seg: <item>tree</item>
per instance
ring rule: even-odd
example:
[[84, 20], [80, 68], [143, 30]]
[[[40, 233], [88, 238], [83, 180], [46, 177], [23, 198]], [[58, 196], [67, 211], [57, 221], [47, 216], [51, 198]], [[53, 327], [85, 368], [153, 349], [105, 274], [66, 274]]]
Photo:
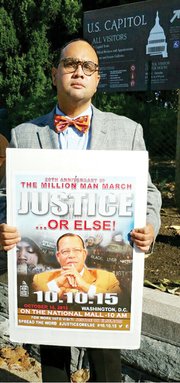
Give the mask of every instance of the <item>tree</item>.
[[[63, 41], [59, 37], [64, 34], [70, 35], [76, 32], [80, 23], [80, 15], [81, 5], [78, 0], [68, 0], [64, 1], [60, 0], [3, 0], [0, 12], [0, 28], [1, 32], [0, 39], [0, 57], [2, 62], [0, 80], [0, 88], [2, 96], [1, 107], [7, 107], [9, 114], [9, 120], [10, 126], [14, 126], [25, 120], [46, 112], [49, 107], [54, 104], [53, 95], [53, 90], [51, 85], [50, 72], [53, 60], [53, 51], [61, 46]], [[49, 38], [54, 35], [56, 30], [56, 38], [54, 41]], [[56, 28], [58, 24], [58, 35]]]

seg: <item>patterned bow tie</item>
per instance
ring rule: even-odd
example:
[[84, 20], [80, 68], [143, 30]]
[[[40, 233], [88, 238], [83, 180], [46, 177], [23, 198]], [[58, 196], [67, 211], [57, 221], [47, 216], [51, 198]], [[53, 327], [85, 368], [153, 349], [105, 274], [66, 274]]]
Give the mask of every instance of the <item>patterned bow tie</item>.
[[88, 115], [84, 116], [81, 116], [73, 120], [69, 119], [64, 116], [59, 115], [55, 115], [54, 117], [54, 121], [55, 131], [58, 133], [62, 132], [69, 126], [73, 126], [77, 129], [83, 133], [85, 133], [87, 132], [89, 128], [90, 118]]

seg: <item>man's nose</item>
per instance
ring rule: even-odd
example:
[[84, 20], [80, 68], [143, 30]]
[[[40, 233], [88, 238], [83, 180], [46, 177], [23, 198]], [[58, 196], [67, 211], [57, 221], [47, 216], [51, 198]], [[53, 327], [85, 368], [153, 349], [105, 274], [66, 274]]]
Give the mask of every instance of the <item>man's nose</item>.
[[76, 255], [73, 249], [69, 251], [68, 257], [72, 258], [76, 257]]
[[77, 66], [76, 70], [74, 71], [74, 75], [80, 77], [84, 77], [84, 73], [83, 70], [82, 65], [80, 62]]

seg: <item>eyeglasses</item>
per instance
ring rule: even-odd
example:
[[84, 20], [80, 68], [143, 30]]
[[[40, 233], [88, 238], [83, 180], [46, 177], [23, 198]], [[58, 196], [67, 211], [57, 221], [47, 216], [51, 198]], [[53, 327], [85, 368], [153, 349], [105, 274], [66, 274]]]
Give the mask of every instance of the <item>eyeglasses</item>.
[[61, 254], [66, 257], [66, 256], [70, 256], [71, 252], [73, 252], [76, 256], [80, 255], [83, 250], [84, 249], [77, 248], [74, 248], [70, 249], [64, 249], [60, 251]]
[[60, 60], [60, 64], [62, 61], [66, 73], [72, 73], [76, 71], [80, 64], [85, 75], [90, 76], [97, 71], [99, 71], [98, 66], [98, 65], [91, 61], [82, 61], [77, 59], [71, 58], [64, 58]]

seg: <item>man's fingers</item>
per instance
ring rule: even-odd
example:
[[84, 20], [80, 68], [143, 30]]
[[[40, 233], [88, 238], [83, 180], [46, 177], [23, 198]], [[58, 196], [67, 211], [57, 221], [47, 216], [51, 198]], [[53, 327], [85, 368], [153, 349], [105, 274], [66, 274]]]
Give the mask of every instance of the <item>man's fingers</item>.
[[16, 241], [20, 240], [20, 236], [18, 232], [13, 233], [11, 232], [4, 232], [0, 234], [0, 239], [1, 243], [4, 242], [2, 243], [6, 243], [6, 241], [13, 240], [11, 241], [16, 240]]
[[0, 239], [3, 238], [3, 239], [16, 238], [16, 237], [19, 238], [20, 236], [19, 232], [18, 232], [16, 227], [10, 226], [6, 224], [0, 224]]
[[3, 246], [3, 250], [5, 251], [9, 251], [9, 250], [13, 249], [16, 244], [17, 243], [13, 243], [12, 245]]
[[134, 242], [137, 247], [142, 251], [144, 251], [142, 252], [148, 251], [152, 241], [141, 241], [135, 240]]
[[130, 236], [131, 234], [131, 239], [140, 250], [144, 252], [148, 251], [154, 239], [154, 230], [152, 226], [152, 225], [149, 224], [142, 228], [136, 228], [131, 231]]
[[0, 232], [4, 232], [2, 231], [8, 232], [10, 232], [13, 231], [11, 232], [15, 231], [13, 232], [17, 231], [17, 228], [13, 226], [10, 226], [4, 223], [0, 224]]
[[135, 235], [131, 236], [132, 240], [134, 240], [134, 242], [137, 241], [143, 242], [152, 240], [152, 236], [150, 234], [146, 234], [136, 233]]
[[1, 246], [3, 249], [3, 250], [7, 251], [12, 249], [20, 240], [22, 238], [18, 237], [18, 239], [16, 236], [16, 238], [8, 240], [1, 240], [0, 243], [1, 241]]
[[76, 278], [75, 280], [74, 276], [69, 276], [67, 277], [69, 284], [73, 287], [77, 287]]
[[0, 224], [0, 244], [2, 248], [6, 251], [11, 250], [21, 239], [20, 235], [16, 228], [16, 227], [9, 226], [6, 224]]

